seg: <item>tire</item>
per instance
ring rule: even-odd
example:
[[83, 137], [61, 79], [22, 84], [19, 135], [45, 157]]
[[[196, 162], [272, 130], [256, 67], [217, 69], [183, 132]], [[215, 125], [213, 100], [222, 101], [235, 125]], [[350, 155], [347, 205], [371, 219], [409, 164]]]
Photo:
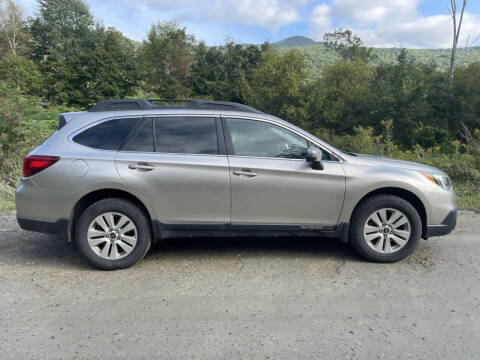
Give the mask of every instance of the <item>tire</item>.
[[377, 195], [363, 201], [355, 210], [352, 216], [350, 232], [350, 242], [355, 251], [361, 256], [369, 261], [387, 263], [399, 261], [409, 256], [416, 248], [419, 242], [422, 231], [422, 224], [421, 219], [417, 211], [409, 202], [402, 198], [391, 195]]
[[115, 270], [128, 268], [140, 261], [149, 250], [152, 240], [151, 223], [142, 209], [135, 204], [127, 200], [119, 198], [107, 198], [93, 204], [83, 211], [76, 224], [75, 241], [78, 248], [88, 261], [95, 267], [102, 270]]

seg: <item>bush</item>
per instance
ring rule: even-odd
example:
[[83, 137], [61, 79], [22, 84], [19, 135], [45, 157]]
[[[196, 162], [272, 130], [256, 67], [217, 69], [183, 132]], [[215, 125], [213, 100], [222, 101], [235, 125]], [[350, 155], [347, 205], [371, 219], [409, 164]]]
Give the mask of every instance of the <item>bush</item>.
[[343, 151], [356, 153], [390, 157], [421, 163], [439, 168], [447, 173], [456, 184], [476, 184], [480, 185], [480, 156], [479, 158], [480, 131], [476, 130], [466, 145], [457, 140], [451, 143], [451, 147], [455, 150], [450, 153], [443, 153], [440, 147], [434, 147], [424, 148], [417, 144], [412, 149], [403, 151], [398, 148], [392, 141], [392, 135], [393, 125], [392, 121], [382, 121], [384, 130], [382, 135], [374, 135], [373, 128], [356, 127], [354, 130], [354, 135], [348, 135], [338, 136], [334, 132], [318, 129], [313, 132], [320, 137]]
[[44, 142], [56, 129], [58, 125], [58, 119], [59, 113], [75, 110], [62, 106], [48, 106], [41, 102], [39, 98], [26, 96], [10, 91], [1, 93], [2, 89], [0, 89], [0, 182], [8, 186], [16, 186], [20, 180], [22, 168], [22, 158], [37, 146]]

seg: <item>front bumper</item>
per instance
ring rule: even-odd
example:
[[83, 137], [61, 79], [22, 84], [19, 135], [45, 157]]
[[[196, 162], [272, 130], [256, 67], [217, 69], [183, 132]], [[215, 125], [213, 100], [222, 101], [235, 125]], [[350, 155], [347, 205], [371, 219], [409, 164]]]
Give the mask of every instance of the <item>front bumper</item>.
[[454, 229], [456, 225], [457, 218], [457, 214], [458, 210], [456, 208], [450, 212], [444, 220], [441, 225], [428, 225], [425, 231], [424, 238], [427, 238], [435, 236], [442, 236], [450, 234]]

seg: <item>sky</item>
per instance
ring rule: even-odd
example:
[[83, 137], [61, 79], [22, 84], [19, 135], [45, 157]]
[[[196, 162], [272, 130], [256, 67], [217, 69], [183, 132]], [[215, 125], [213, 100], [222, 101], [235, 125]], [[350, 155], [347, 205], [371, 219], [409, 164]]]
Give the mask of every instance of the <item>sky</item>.
[[[303, 35], [318, 41], [322, 40], [324, 33], [339, 28], [349, 28], [359, 35], [367, 46], [381, 47], [434, 48], [447, 48], [451, 46], [453, 31], [447, 5], [451, 0], [229, 0], [86, 0], [96, 20], [107, 26], [112, 26], [123, 32], [125, 36], [138, 41], [143, 40], [152, 24], [175, 19], [180, 26], [184, 27], [199, 40], [203, 40], [209, 45], [221, 45], [228, 39], [241, 43], [261, 43], [267, 40], [273, 42], [295, 35]], [[480, 45], [480, 0], [469, 0], [464, 18], [459, 45], [464, 47], [468, 37], [470, 43], [477, 39], [475, 45]], [[18, 0], [29, 17], [36, 12], [36, 0]], [[461, 0], [457, 0], [457, 7], [461, 7]]]

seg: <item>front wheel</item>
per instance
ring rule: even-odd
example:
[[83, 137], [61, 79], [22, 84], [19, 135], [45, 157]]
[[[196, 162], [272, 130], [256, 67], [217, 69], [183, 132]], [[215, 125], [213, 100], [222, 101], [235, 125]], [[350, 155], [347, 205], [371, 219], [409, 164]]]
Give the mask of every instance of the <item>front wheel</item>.
[[417, 246], [421, 236], [422, 226], [421, 220], [419, 215], [415, 208], [407, 201], [400, 197], [389, 195], [379, 195], [370, 198], [362, 202], [355, 211], [352, 217], [350, 236], [350, 241], [353, 247], [361, 256], [370, 261], [379, 262], [394, 262], [405, 258], [411, 254]]
[[103, 270], [113, 270], [127, 268], [141, 260], [149, 250], [151, 242], [151, 232], [150, 223], [143, 210], [133, 203], [124, 199], [114, 198], [109, 198], [94, 203], [83, 212], [77, 223], [75, 240], [80, 251], [92, 265]]

